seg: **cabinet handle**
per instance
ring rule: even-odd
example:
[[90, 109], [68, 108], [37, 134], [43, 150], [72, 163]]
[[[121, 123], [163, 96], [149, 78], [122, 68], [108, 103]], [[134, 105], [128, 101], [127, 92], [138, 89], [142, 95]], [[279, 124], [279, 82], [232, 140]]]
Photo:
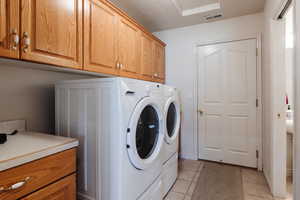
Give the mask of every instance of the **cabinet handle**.
[[155, 72], [154, 77], [157, 77], [159, 75], [156, 73]]
[[28, 52], [28, 49], [30, 45], [30, 40], [29, 36], [27, 32], [24, 32], [23, 35], [23, 39], [24, 43], [23, 41], [24, 45], [23, 51], [24, 53]]
[[120, 67], [120, 63], [118, 61], [116, 65], [117, 67], [118, 70]]
[[3, 187], [0, 186], [0, 193], [2, 192], [6, 192], [16, 190], [24, 186], [25, 186], [26, 182], [27, 184], [30, 179], [30, 177], [26, 177], [25, 179], [19, 182], [13, 184], [8, 187], [7, 188]]
[[123, 69], [123, 64], [120, 64], [120, 69]]
[[11, 46], [12, 50], [16, 51], [18, 49], [19, 41], [19, 36], [16, 29], [13, 29], [12, 32], [12, 48]]

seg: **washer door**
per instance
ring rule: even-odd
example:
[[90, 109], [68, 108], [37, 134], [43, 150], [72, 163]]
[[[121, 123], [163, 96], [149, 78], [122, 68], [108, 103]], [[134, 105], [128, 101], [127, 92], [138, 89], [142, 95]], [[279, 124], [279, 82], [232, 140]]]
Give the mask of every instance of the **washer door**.
[[154, 162], [156, 162], [161, 150], [163, 142], [163, 136], [162, 129], [163, 131], [162, 118], [162, 113], [157, 103], [148, 97], [141, 100], [137, 105], [131, 117], [129, 126], [127, 138], [127, 147], [130, 159], [133, 165], [138, 169], [144, 170], [152, 166]]
[[165, 125], [166, 125], [165, 130], [165, 140], [168, 144], [172, 144], [177, 138], [179, 133], [180, 123], [180, 108], [178, 102], [175, 97], [170, 97], [172, 98], [169, 98], [166, 104], [165, 109], [166, 122]]

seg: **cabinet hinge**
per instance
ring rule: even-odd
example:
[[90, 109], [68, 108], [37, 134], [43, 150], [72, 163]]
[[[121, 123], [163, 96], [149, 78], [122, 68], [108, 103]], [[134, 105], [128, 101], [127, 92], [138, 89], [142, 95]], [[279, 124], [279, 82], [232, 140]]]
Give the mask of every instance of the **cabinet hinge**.
[[256, 156], [257, 160], [259, 157], [259, 152], [260, 151], [256, 150]]

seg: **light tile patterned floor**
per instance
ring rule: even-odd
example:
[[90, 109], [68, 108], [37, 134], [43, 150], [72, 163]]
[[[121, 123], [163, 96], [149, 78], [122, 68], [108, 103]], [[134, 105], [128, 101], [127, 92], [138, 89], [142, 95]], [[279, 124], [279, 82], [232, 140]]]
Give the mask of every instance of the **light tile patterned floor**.
[[[181, 160], [179, 162], [179, 173], [178, 178], [176, 182], [164, 200], [191, 200], [192, 195], [196, 186], [196, 183], [199, 177], [201, 171], [203, 167], [203, 161]], [[269, 188], [265, 179], [262, 173], [255, 170], [245, 168], [241, 168], [242, 172], [243, 187], [244, 193], [244, 200], [278, 200], [272, 197]], [[289, 194], [287, 200], [292, 200], [292, 186], [291, 181], [288, 181], [288, 190]]]
[[191, 200], [191, 197], [196, 185], [196, 183], [199, 177], [200, 173], [200, 172], [203, 166], [203, 162], [199, 161], [185, 160], [180, 160], [179, 163], [179, 171], [178, 178], [176, 182], [167, 196], [166, 196], [165, 200]]

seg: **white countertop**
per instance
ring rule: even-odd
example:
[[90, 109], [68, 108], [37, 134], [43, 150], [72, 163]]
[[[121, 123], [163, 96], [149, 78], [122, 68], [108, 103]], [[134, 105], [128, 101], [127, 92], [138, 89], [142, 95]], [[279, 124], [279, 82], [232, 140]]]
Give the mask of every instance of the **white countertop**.
[[56, 136], [41, 133], [27, 132], [20, 132], [13, 136], [8, 136], [6, 144], [0, 144], [0, 171], [8, 169], [42, 158], [56, 153], [76, 147], [79, 143], [76, 139]]

